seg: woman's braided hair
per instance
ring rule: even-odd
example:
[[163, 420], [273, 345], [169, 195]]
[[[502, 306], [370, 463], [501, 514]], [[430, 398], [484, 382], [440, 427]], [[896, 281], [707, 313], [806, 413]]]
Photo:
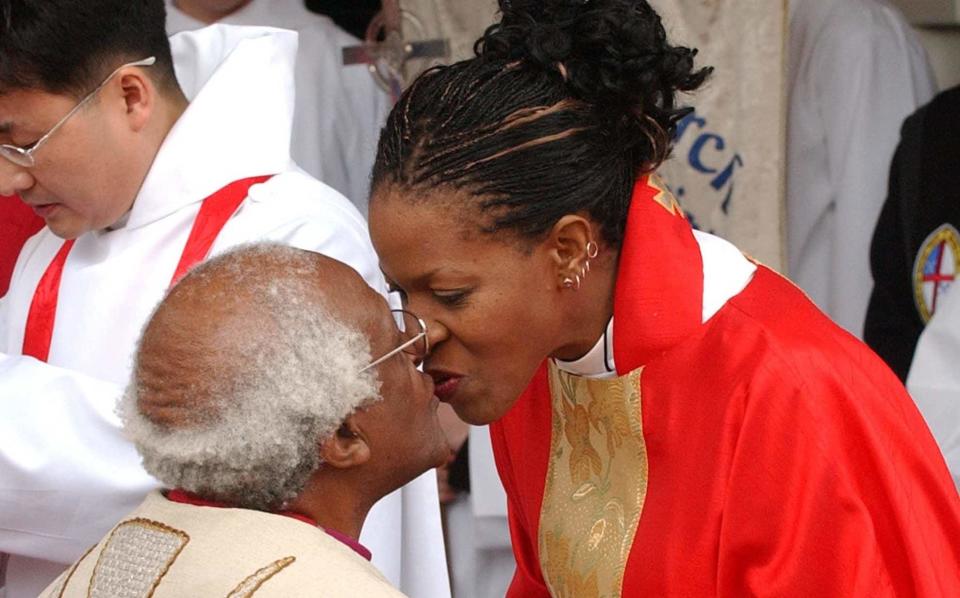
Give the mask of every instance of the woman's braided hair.
[[476, 58], [428, 70], [402, 95], [390, 115], [381, 136], [373, 174], [374, 192], [386, 184], [413, 192], [444, 186], [464, 191], [490, 219], [485, 232], [509, 230], [524, 238], [538, 238], [566, 213], [586, 212], [601, 225], [607, 242], [619, 246], [636, 176], [654, 169], [668, 157], [677, 122], [691, 110], [677, 106], [677, 94], [699, 88], [712, 69], [693, 67], [696, 50], [670, 45], [658, 14], [643, 0], [500, 0], [501, 22], [489, 28], [476, 45]]

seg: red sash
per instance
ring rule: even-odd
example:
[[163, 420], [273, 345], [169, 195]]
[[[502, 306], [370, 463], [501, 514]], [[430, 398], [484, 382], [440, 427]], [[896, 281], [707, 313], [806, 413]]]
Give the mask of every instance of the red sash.
[[[231, 183], [204, 199], [187, 240], [179, 262], [171, 279], [171, 286], [177, 282], [191, 267], [205, 258], [222, 228], [247, 196], [251, 186], [268, 180], [271, 175], [242, 179]], [[65, 262], [75, 240], [66, 240], [40, 279], [31, 303], [26, 323], [22, 354], [45, 362], [48, 358], [56, 316], [60, 282]]]

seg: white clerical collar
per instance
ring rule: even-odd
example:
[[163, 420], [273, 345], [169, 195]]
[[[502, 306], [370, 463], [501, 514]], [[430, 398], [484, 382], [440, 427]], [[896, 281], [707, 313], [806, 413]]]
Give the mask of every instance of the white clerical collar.
[[613, 318], [611, 318], [604, 333], [591, 350], [582, 357], [574, 361], [568, 361], [554, 360], [559, 369], [575, 375], [594, 378], [610, 378], [616, 376], [616, 370], [613, 351]]
[[133, 204], [127, 227], [132, 230], [156, 221], [186, 206], [198, 203], [227, 184], [246, 177], [275, 174], [294, 168], [289, 154], [294, 106], [294, 72], [298, 38], [296, 32], [272, 28], [213, 25], [199, 30], [179, 33], [169, 38], [177, 79], [189, 103], [162, 143]]
[[[704, 276], [702, 322], [706, 324], [733, 297], [740, 293], [751, 281], [756, 271], [756, 265], [746, 259], [736, 247], [727, 241], [715, 236], [698, 231], [693, 231], [694, 236], [699, 246], [702, 259]], [[611, 378], [617, 376], [613, 348], [613, 318], [611, 318], [605, 332], [590, 351], [578, 360], [566, 362], [559, 360], [554, 360], [558, 368], [571, 374], [592, 378]]]

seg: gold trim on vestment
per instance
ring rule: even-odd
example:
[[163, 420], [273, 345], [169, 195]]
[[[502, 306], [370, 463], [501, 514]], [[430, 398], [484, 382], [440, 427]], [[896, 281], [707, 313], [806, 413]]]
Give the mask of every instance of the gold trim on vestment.
[[648, 185], [659, 192], [652, 199], [659, 204], [665, 209], [672, 214], [687, 219], [678, 201], [675, 196], [666, 184], [658, 175], [653, 174], [648, 177]]
[[551, 594], [556, 598], [621, 597], [624, 572], [642, 511], [647, 487], [648, 463], [642, 427], [640, 382], [642, 367], [622, 377], [607, 379], [584, 378], [562, 371], [551, 362], [549, 372], [552, 412], [551, 448], [540, 518], [538, 539], [542, 574]]
[[66, 590], [73, 575], [86, 557], [98, 546], [95, 544], [86, 550], [86, 552], [72, 565], [64, 575], [60, 583], [51, 590], [49, 596], [53, 598], [62, 598]]
[[248, 598], [254, 595], [263, 584], [295, 561], [297, 559], [293, 556], [289, 556], [278, 560], [260, 569], [240, 582], [227, 596], [227, 598]]

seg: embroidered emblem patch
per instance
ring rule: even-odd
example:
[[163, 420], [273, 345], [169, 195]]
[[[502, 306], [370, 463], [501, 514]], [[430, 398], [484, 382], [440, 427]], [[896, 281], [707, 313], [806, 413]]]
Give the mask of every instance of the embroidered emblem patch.
[[943, 224], [928, 236], [920, 248], [915, 261], [913, 275], [914, 298], [920, 316], [925, 323], [931, 319], [940, 303], [960, 272], [960, 232], [951, 224]]

